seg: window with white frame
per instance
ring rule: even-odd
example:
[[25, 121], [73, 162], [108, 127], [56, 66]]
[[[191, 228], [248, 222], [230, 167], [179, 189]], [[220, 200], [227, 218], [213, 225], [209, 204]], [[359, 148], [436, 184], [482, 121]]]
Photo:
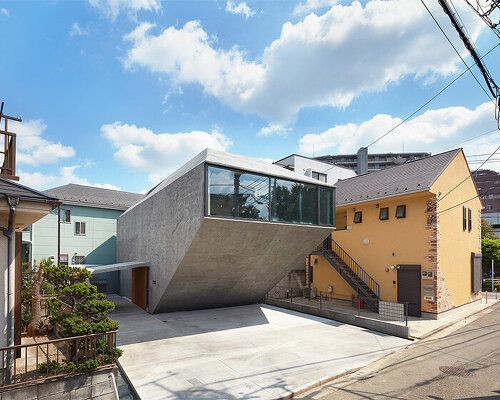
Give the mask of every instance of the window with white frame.
[[86, 235], [86, 223], [84, 222], [75, 222], [75, 235]]

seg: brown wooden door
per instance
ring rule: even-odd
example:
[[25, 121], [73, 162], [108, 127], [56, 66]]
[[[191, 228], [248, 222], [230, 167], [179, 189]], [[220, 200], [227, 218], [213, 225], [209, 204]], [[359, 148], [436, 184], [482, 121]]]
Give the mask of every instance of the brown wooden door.
[[398, 266], [397, 275], [398, 283], [397, 290], [398, 302], [403, 303], [408, 303], [408, 315], [420, 317], [421, 315], [421, 277], [420, 266]]
[[138, 267], [132, 269], [132, 302], [147, 311], [147, 287], [148, 271], [148, 267]]

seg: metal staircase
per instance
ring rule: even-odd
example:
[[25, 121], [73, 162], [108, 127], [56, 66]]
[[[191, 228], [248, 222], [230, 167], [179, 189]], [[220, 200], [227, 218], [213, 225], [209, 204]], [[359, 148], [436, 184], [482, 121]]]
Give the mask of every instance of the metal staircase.
[[378, 303], [380, 296], [380, 286], [343, 248], [330, 237], [324, 240], [322, 247], [318, 249], [321, 254], [353, 289], [357, 292], [359, 297], [364, 299], [366, 306], [378, 313]]

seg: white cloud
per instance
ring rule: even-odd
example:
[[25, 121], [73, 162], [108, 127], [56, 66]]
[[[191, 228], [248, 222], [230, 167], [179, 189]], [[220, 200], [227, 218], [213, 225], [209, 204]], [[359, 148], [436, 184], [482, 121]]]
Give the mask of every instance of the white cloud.
[[339, 3], [339, 0], [306, 0], [306, 1], [297, 5], [294, 9], [293, 14], [296, 15], [303, 15], [315, 10], [328, 7], [331, 7]]
[[8, 17], [10, 16], [10, 14], [8, 10], [4, 8], [0, 8], [0, 14], [4, 15]]
[[[498, 130], [474, 140], [465, 142], [473, 137], [495, 129], [496, 123], [493, 117], [494, 108], [491, 101], [480, 105], [473, 109], [469, 109], [465, 107], [451, 107], [426, 111], [419, 116], [405, 123], [369, 148], [370, 153], [403, 151], [412, 152], [426, 151], [436, 153], [463, 146], [466, 155], [491, 153], [499, 144]], [[353, 124], [337, 125], [319, 134], [309, 134], [302, 137], [299, 141], [298, 151], [305, 155], [312, 155], [314, 150], [314, 155], [355, 153], [360, 147], [366, 146], [401, 122], [401, 119], [384, 114], [377, 114], [371, 119], [360, 124]], [[491, 163], [492, 169], [496, 165]]]
[[156, 133], [146, 128], [142, 128], [115, 121], [115, 123], [101, 126], [102, 135], [111, 142], [116, 149], [114, 157], [121, 164], [132, 169], [148, 172], [151, 183], [157, 183], [194, 156], [206, 148], [211, 148], [225, 150], [233, 143], [229, 138], [216, 131], [210, 133], [202, 131], [194, 131], [186, 133]]
[[103, 14], [103, 16], [113, 21], [115, 21], [118, 16], [121, 12], [127, 12], [133, 16], [135, 16], [139, 10], [154, 11], [158, 11], [161, 7], [160, 0], [88, 0], [89, 4]]
[[78, 36], [87, 35], [89, 34], [88, 30], [83, 28], [79, 26], [78, 22], [74, 22], [69, 33], [70, 36]]
[[243, 16], [247, 19], [252, 16], [256, 14], [256, 12], [249, 7], [245, 1], [242, 2], [238, 4], [230, 0], [227, 0], [226, 7], [226, 11], [232, 14], [242, 15]]
[[285, 137], [288, 136], [288, 135], [292, 128], [288, 128], [283, 125], [279, 124], [270, 124], [261, 128], [261, 130], [256, 134], [259, 136], [268, 136], [274, 134]]
[[39, 172], [35, 172], [31, 173], [20, 170], [18, 174], [19, 174], [21, 184], [37, 189], [42, 190], [67, 184], [72, 183], [85, 185], [109, 189], [120, 190], [120, 188], [114, 185], [108, 184], [92, 184], [85, 178], [80, 177], [75, 174], [75, 170], [81, 166], [76, 165], [74, 166], [61, 167], [57, 174], [46, 174]]
[[[346, 107], [356, 97], [368, 92], [380, 91], [408, 76], [427, 79], [432, 76], [446, 76], [459, 70], [461, 66], [457, 57], [418, 0], [372, 0], [363, 5], [356, 1], [349, 5], [336, 5], [319, 17], [312, 13], [296, 24], [288, 22], [283, 25], [280, 37], [273, 41], [256, 60], [247, 60], [245, 52], [237, 47], [225, 49], [218, 47], [214, 38], [203, 29], [199, 21], [191, 21], [179, 28], [172, 26], [155, 35], [152, 24], [142, 24], [124, 38], [132, 43], [124, 61], [125, 67], [139, 66], [169, 77], [174, 85], [199, 84], [207, 94], [217, 98], [230, 107], [244, 114], [256, 113], [272, 124], [288, 124], [299, 110], [305, 107], [324, 106]], [[476, 39], [484, 25], [464, 3], [456, 3], [472, 37]], [[437, 3], [431, 3], [436, 15], [444, 21], [446, 17]], [[442, 25], [458, 43], [459, 39], [448, 21]]]
[[52, 142], [42, 137], [47, 128], [46, 124], [41, 120], [28, 120], [21, 122], [11, 122], [9, 125], [9, 130], [17, 134], [17, 162], [21, 164], [38, 165], [58, 162], [62, 159], [72, 158], [75, 154], [74, 149], [70, 146], [65, 146], [58, 142]]

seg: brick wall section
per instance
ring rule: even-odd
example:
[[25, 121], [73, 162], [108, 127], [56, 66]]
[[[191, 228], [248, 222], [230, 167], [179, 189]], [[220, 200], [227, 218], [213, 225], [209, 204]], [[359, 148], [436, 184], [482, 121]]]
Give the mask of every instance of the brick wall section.
[[435, 313], [446, 311], [457, 306], [451, 300], [451, 295], [446, 286], [445, 276], [439, 267], [439, 244], [440, 240], [439, 217], [439, 206], [436, 195], [434, 197], [428, 200], [426, 214], [426, 227], [429, 231], [429, 238], [428, 242], [429, 246], [428, 252], [425, 258], [429, 263], [434, 274], [435, 296], [435, 302], [424, 301], [424, 311]]

